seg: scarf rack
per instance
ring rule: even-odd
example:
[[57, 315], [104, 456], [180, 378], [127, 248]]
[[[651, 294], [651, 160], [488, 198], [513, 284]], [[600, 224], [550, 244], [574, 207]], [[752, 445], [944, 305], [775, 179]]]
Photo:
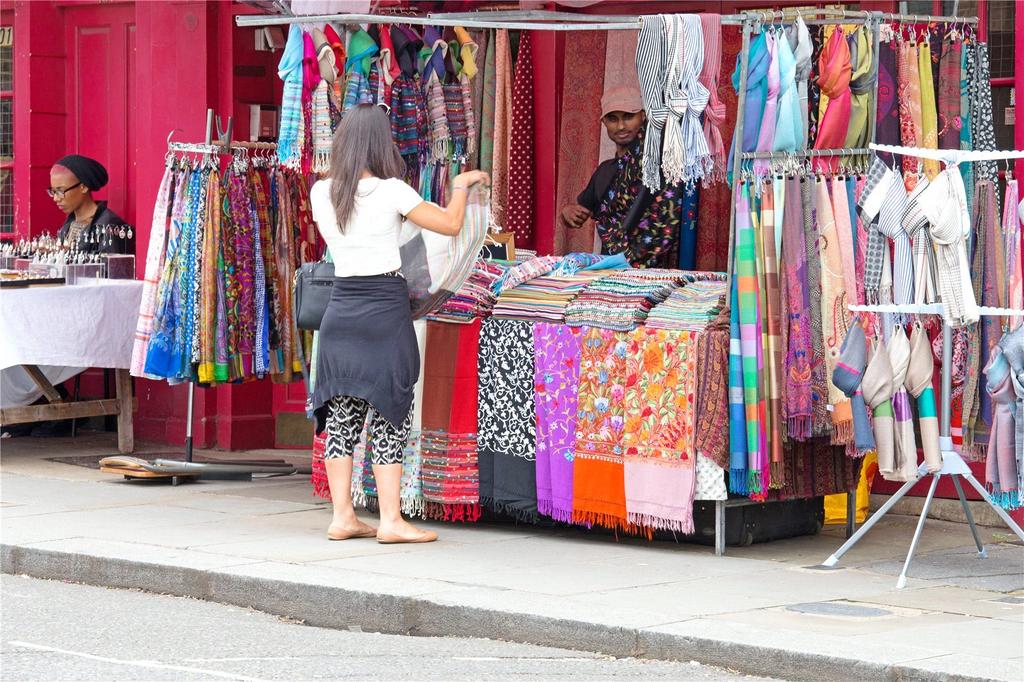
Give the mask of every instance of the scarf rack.
[[[951, 431], [952, 361], [952, 327], [943, 319], [941, 390], [941, 406], [939, 438], [943, 465], [940, 471], [934, 473], [897, 585], [898, 590], [905, 587], [908, 571], [919, 542], [934, 494], [942, 476], [947, 474], [951, 478], [961, 503], [978, 551], [978, 558], [987, 558], [987, 552], [980, 537], [960, 479], [965, 479], [1017, 536], [1024, 542], [1024, 531], [999, 505], [995, 504], [983, 485], [976, 479], [959, 453], [954, 450]], [[1024, 158], [1024, 151], [985, 151], [935, 150], [886, 145], [870, 144], [872, 150], [944, 161], [948, 168], [962, 161]], [[860, 541], [880, 519], [884, 517], [927, 473], [926, 464], [920, 464], [917, 478], [907, 482], [868, 519], [862, 527], [821, 564], [821, 568], [833, 568], [844, 554]], [[944, 307], [940, 304], [898, 304], [848, 305], [850, 312], [915, 314], [922, 315], [941, 315]], [[979, 314], [984, 317], [1000, 317], [1024, 315], [1024, 310], [979, 306]]]

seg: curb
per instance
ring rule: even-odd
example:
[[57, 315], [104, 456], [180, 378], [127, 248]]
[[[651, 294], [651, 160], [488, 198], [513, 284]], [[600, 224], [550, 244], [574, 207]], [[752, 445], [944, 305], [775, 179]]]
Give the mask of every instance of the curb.
[[780, 648], [633, 628], [621, 628], [575, 620], [438, 603], [427, 598], [393, 595], [234, 574], [216, 571], [43, 549], [0, 543], [0, 570], [7, 574], [195, 598], [259, 611], [297, 620], [311, 626], [402, 635], [449, 637], [473, 637], [593, 652], [616, 657], [632, 657], [671, 661], [692, 661], [753, 675], [819, 682], [823, 680], [965, 681], [990, 679], [937, 672], [901, 664], [889, 664]]

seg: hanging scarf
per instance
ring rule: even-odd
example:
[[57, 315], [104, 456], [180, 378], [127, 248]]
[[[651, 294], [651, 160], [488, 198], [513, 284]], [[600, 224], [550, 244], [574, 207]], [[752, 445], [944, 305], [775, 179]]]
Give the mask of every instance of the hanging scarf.
[[869, 31], [866, 27], [859, 27], [850, 38], [851, 46], [851, 77], [849, 86], [851, 94], [850, 107], [850, 121], [844, 146], [851, 148], [862, 148], [867, 145], [869, 108], [872, 104], [871, 94], [875, 86], [877, 75], [873, 69], [874, 59]]
[[874, 439], [861, 388], [862, 381], [867, 359], [867, 340], [859, 317], [852, 322], [841, 349], [840, 357], [832, 376], [832, 383], [849, 397], [851, 401], [855, 436], [854, 444], [856, 452], [863, 453], [875, 449]]
[[[920, 80], [916, 45], [902, 40], [899, 44], [899, 56], [897, 72], [901, 139], [903, 146], [918, 147], [922, 142], [921, 105]], [[918, 159], [908, 156], [903, 156], [903, 174], [905, 185], [908, 191], [912, 191], [916, 183]]]
[[[898, 50], [899, 49], [890, 29], [883, 34], [883, 41], [880, 45], [878, 59], [878, 108], [876, 114], [876, 126], [875, 141], [883, 144], [900, 145], [900, 127], [897, 76]], [[893, 154], [882, 154], [883, 161], [893, 166]]]
[[[710, 95], [708, 89], [699, 80], [706, 58], [701, 19], [698, 15], [688, 14], [682, 16], [681, 45], [682, 52], [680, 73], [681, 91], [685, 105], [679, 128], [683, 152], [681, 179], [689, 183], [697, 183], [711, 170], [713, 162], [707, 140], [702, 130], [701, 117], [708, 106]], [[674, 110], [678, 104], [678, 99], [672, 98], [667, 101]], [[670, 177], [667, 182], [674, 184]], [[670, 81], [666, 86], [673, 87]]]
[[[1005, 246], [1007, 277], [1006, 276], [1007, 290], [1006, 306], [1012, 309], [1019, 310], [1024, 309], [1024, 257], [1020, 226], [1021, 222], [1018, 209], [1019, 199], [1018, 181], [1014, 179], [1007, 179], [1002, 228]], [[1008, 328], [1012, 330], [1021, 324], [1023, 316], [1011, 316], [1007, 321]]]
[[994, 404], [992, 429], [988, 447], [985, 478], [988, 491], [994, 502], [1004, 509], [1012, 510], [1020, 507], [1022, 494], [1019, 483], [1020, 471], [1016, 450], [1015, 414], [1017, 410], [1017, 396], [1014, 384], [1013, 371], [1001, 349], [997, 348], [985, 369], [987, 378], [986, 389]]
[[[938, 124], [935, 91], [933, 87], [934, 80], [932, 70], [932, 63], [930, 43], [926, 40], [919, 47], [918, 57], [921, 88], [921, 107], [922, 129], [923, 136], [920, 141], [922, 147], [928, 149], [938, 149]], [[926, 176], [931, 180], [940, 172], [940, 163], [932, 159], [924, 159], [924, 168]]]
[[[1011, 380], [1016, 394], [1017, 402], [1014, 416], [1016, 452], [1018, 504], [1024, 504], [1024, 327], [1019, 327], [1003, 336], [999, 344], [1000, 349], [1010, 365], [1011, 371]], [[1010, 482], [1001, 480], [1001, 485], [1009, 486]]]
[[497, 82], [498, 78], [496, 49], [497, 45], [497, 32], [491, 32], [488, 38], [485, 52], [480, 121], [479, 162], [479, 169], [492, 174], [492, 187], [496, 187], [493, 169], [493, 154], [497, 121]]
[[402, 73], [402, 68], [397, 57], [390, 27], [384, 26], [378, 29], [376, 37], [379, 49], [377, 62], [381, 83], [377, 101], [390, 102], [394, 82]]
[[534, 339], [532, 323], [488, 317], [482, 324], [479, 346], [478, 372], [480, 492], [481, 502], [496, 512], [507, 514], [521, 521], [534, 522], [537, 514], [536, 471], [536, 430], [534, 396]]
[[[763, 116], [765, 122], [760, 127], [756, 151], [772, 151], [774, 144], [774, 138], [776, 126], [779, 94], [781, 86], [780, 67], [778, 55], [778, 41], [773, 34], [769, 34], [767, 41], [767, 47], [769, 58], [769, 67], [765, 81], [766, 95]], [[756, 160], [753, 165], [755, 176], [762, 177], [770, 174], [770, 162], [766, 160]]]
[[[766, 83], [771, 61], [767, 40], [767, 32], [763, 32], [749, 47], [747, 77], [745, 86], [743, 135], [741, 140], [733, 139], [729, 155], [729, 173], [734, 173], [735, 147], [738, 142], [741, 146], [739, 152], [750, 152], [755, 150], [760, 136], [760, 128], [763, 120], [767, 91]], [[736, 67], [732, 75], [733, 90], [739, 94], [741, 78], [741, 60], [737, 58]]]
[[533, 96], [533, 64], [531, 32], [521, 32], [512, 93], [512, 113], [510, 134], [515, 143], [509, 148], [509, 191], [505, 227], [515, 235], [515, 243], [518, 248], [534, 248], [535, 228], [535, 194]]
[[[973, 110], [975, 106], [972, 100], [972, 91], [975, 67], [975, 44], [966, 42], [962, 47], [961, 54], [960, 79], [960, 108], [959, 149], [964, 150], [972, 150], [974, 146], [972, 132]], [[963, 177], [969, 203], [973, 206], [974, 164], [970, 163], [959, 164], [960, 171]]]
[[278, 76], [284, 83], [281, 110], [281, 120], [278, 138], [278, 157], [281, 164], [297, 168], [301, 162], [301, 140], [299, 132], [302, 118], [302, 99], [303, 77], [302, 69], [303, 53], [303, 32], [297, 24], [290, 26], [288, 38], [278, 68]]
[[777, 47], [778, 53], [780, 86], [778, 98], [778, 115], [774, 135], [773, 151], [794, 151], [800, 148], [803, 133], [800, 97], [796, 81], [797, 61], [789, 42], [784, 36], [780, 36]]
[[573, 463], [576, 433], [582, 329], [553, 324], [537, 323], [534, 330], [535, 354], [535, 384], [537, 420], [537, 483], [538, 513], [566, 523], [572, 523], [573, 497]]
[[875, 348], [870, 361], [865, 369], [862, 384], [862, 390], [865, 401], [872, 408], [874, 437], [878, 456], [879, 473], [888, 480], [896, 473], [893, 406], [891, 400], [895, 388], [894, 384], [893, 369], [883, 343], [877, 339]]
[[509, 182], [510, 140], [512, 117], [512, 62], [508, 31], [500, 28], [495, 34], [495, 92], [491, 181], [492, 179], [492, 212], [495, 224], [503, 227], [507, 225], [507, 211], [510, 197]]
[[333, 135], [330, 112], [329, 95], [329, 86], [327, 81], [321, 80], [314, 90], [312, 101], [313, 111], [313, 156], [312, 169], [314, 173], [325, 174], [330, 171], [330, 160]]
[[203, 169], [194, 200], [190, 202], [186, 227], [184, 233], [186, 253], [179, 287], [183, 295], [182, 315], [183, 323], [180, 328], [182, 335], [182, 362], [178, 369], [177, 378], [184, 380], [192, 378], [192, 365], [198, 361], [201, 326], [201, 303], [200, 299], [202, 264], [202, 247], [207, 217], [206, 212], [206, 203], [209, 196], [210, 177], [213, 169]]
[[928, 473], [937, 473], [942, 467], [942, 459], [939, 438], [939, 429], [933, 385], [934, 371], [934, 359], [925, 329], [919, 322], [915, 322], [910, 340], [910, 358], [904, 384], [909, 393], [916, 398], [918, 409], [919, 427], [924, 460]]
[[216, 315], [218, 300], [218, 271], [216, 265], [220, 250], [221, 226], [221, 200], [220, 196], [221, 186], [219, 173], [211, 172], [204, 218], [205, 224], [202, 245], [202, 260], [206, 265], [200, 273], [200, 330], [199, 355], [196, 370], [198, 383], [209, 384], [214, 381], [216, 329]]
[[889, 193], [893, 173], [887, 165], [876, 156], [872, 159], [864, 189], [858, 201], [858, 210], [861, 221], [868, 225], [868, 233], [864, 267], [864, 283], [865, 297], [869, 303], [877, 303], [880, 299], [880, 290], [885, 257], [885, 237], [880, 230], [878, 220], [884, 203]]
[[725, 151], [722, 132], [727, 110], [718, 93], [722, 53], [721, 14], [700, 13], [701, 31], [704, 42], [703, 66], [700, 72], [699, 81], [708, 92], [708, 100], [703, 127], [710, 154], [710, 172], [705, 177], [705, 183], [724, 180], [726, 169]]
[[938, 175], [921, 196], [921, 204], [931, 224], [931, 236], [936, 250], [940, 293], [944, 317], [952, 327], [957, 328], [978, 320], [979, 315], [970, 277], [970, 271], [964, 239], [970, 231], [970, 222], [967, 214], [966, 199], [961, 176], [955, 167], [950, 167]]
[[736, 256], [737, 262], [735, 278], [738, 282], [738, 289], [745, 417], [747, 431], [748, 477], [748, 489], [751, 494], [762, 494], [761, 483], [762, 444], [761, 434], [764, 427], [761, 406], [764, 400], [759, 379], [758, 357], [761, 346], [757, 260], [749, 187], [745, 181], [736, 185]]
[[786, 35], [795, 60], [794, 77], [798, 95], [798, 102], [797, 107], [800, 113], [800, 119], [801, 133], [798, 144], [798, 149], [806, 149], [808, 145], [808, 80], [810, 76], [812, 65], [813, 45], [810, 33], [802, 17], [798, 17], [786, 30]]
[[[831, 196], [841, 258], [846, 304], [856, 304], [858, 286], [856, 274], [855, 230], [856, 222], [855, 215], [851, 214], [849, 195], [845, 182], [839, 177], [832, 177]], [[909, 252], [909, 241], [907, 245]]]
[[479, 46], [465, 29], [457, 26], [455, 30], [459, 46], [462, 68], [459, 77], [459, 81], [462, 98], [462, 104], [465, 115], [467, 138], [465, 154], [471, 157], [475, 154], [478, 132], [471, 88], [471, 82], [477, 75], [479, 70], [476, 61], [479, 50]]
[[[835, 215], [826, 181], [818, 179], [815, 183], [815, 202], [819, 239], [818, 257], [821, 264], [821, 312], [823, 324], [824, 357], [826, 377], [832, 377], [839, 357], [840, 346], [847, 330], [846, 295], [842, 261]], [[828, 401], [831, 406], [831, 418], [833, 426], [832, 444], [846, 444], [853, 440], [853, 425], [851, 407], [848, 397], [829, 380], [828, 385]]]
[[918, 183], [906, 201], [901, 222], [904, 230], [912, 241], [912, 252], [914, 279], [913, 290], [915, 304], [929, 304], [936, 302], [937, 288], [935, 280], [934, 251], [932, 246], [928, 221], [920, 202], [922, 194], [929, 184], [926, 178]]
[[626, 362], [625, 419], [622, 438], [624, 453], [624, 482], [628, 523], [649, 528], [693, 533], [693, 502], [695, 487], [695, 405], [699, 332], [641, 328], [629, 333]]
[[759, 242], [763, 256], [759, 262], [764, 268], [764, 305], [762, 310], [764, 337], [764, 352], [765, 394], [767, 398], [767, 422], [765, 427], [770, 458], [770, 482], [772, 488], [781, 488], [783, 481], [783, 458], [782, 453], [784, 433], [783, 416], [783, 376], [782, 307], [777, 246], [777, 232], [781, 232], [781, 225], [776, 225], [776, 216], [773, 187], [770, 182], [765, 184], [762, 199]]
[[902, 324], [898, 324], [894, 329], [887, 345], [887, 349], [893, 371], [893, 380], [894, 392], [892, 400], [894, 419], [896, 474], [899, 480], [912, 480], [918, 477], [917, 450], [912, 413], [910, 407], [909, 397], [905, 384], [911, 358], [911, 347]]
[[[906, 212], [907, 196], [905, 188], [897, 175], [890, 170], [886, 174], [885, 200], [880, 211], [878, 227], [881, 234], [890, 239], [893, 244], [893, 302], [897, 304], [911, 304], [914, 300], [914, 275], [913, 252], [908, 234], [903, 225], [903, 218]], [[900, 315], [896, 319], [903, 319]]]
[[[636, 52], [636, 65], [641, 93], [648, 120], [642, 159], [642, 180], [644, 185], [653, 191], [660, 189], [662, 181], [661, 173], [663, 140], [666, 136], [666, 130], [678, 125], [681, 107], [670, 108], [670, 98], [673, 94], [667, 90], [669, 69], [679, 69], [679, 17], [675, 15], [642, 16]], [[674, 31], [675, 41], [671, 42], [670, 36]], [[677, 130], [671, 133], [673, 141]]]
[[324, 35], [334, 54], [334, 66], [336, 75], [331, 87], [332, 98], [335, 106], [340, 110], [344, 98], [345, 82], [344, 76], [346, 60], [346, 54], [344, 41], [330, 24], [326, 24], [323, 31]]
[[708, 458], [720, 469], [730, 468], [730, 397], [729, 376], [721, 371], [723, 367], [729, 367], [730, 334], [728, 314], [724, 309], [715, 320], [711, 322], [700, 336], [698, 342], [696, 424], [695, 446], [700, 455]]
[[961, 103], [961, 66], [962, 58], [961, 43], [955, 33], [951, 33], [944, 42], [938, 70], [939, 84], [937, 107], [939, 132], [939, 147], [943, 149], [960, 149]]
[[600, 525], [610, 529], [629, 530], [626, 507], [622, 439], [625, 421], [626, 358], [630, 333], [593, 328], [583, 331], [578, 400], [578, 415], [573, 476], [573, 522], [587, 525]]
[[787, 432], [790, 438], [797, 440], [805, 440], [811, 437], [813, 412], [810, 360], [813, 352], [811, 340], [810, 315], [810, 296], [808, 288], [807, 255], [803, 226], [802, 205], [799, 199], [801, 181], [794, 176], [787, 179], [787, 194], [789, 198], [784, 208], [783, 220], [782, 261], [784, 266], [787, 307], [785, 320], [788, 326], [786, 356], [784, 369], [785, 383], [785, 414], [788, 421]]
[[[816, 140], [814, 145], [814, 149], [831, 149], [843, 147], [846, 139], [851, 117], [851, 94], [850, 90], [851, 70], [851, 53], [842, 28], [837, 25], [823, 48], [819, 60], [818, 84], [822, 94], [828, 97], [828, 105], [820, 121]], [[817, 157], [815, 161], [815, 168], [835, 171], [838, 167], [838, 159]]]
[[446, 115], [447, 111], [442, 83], [446, 75], [445, 63], [448, 47], [447, 43], [442, 39], [438, 30], [432, 27], [427, 27], [424, 32], [424, 43], [421, 53], [421, 61], [423, 68], [421, 75], [422, 83], [425, 90], [430, 131], [430, 151], [429, 162], [434, 163], [444, 162], [448, 159], [449, 145], [452, 138]]
[[148, 348], [153, 331], [154, 317], [161, 280], [161, 275], [167, 253], [167, 236], [177, 177], [176, 165], [173, 161], [167, 163], [158, 190], [153, 213], [148, 247], [147, 251], [143, 289], [133, 347], [131, 366], [131, 376], [143, 377]]
[[746, 495], [748, 491], [747, 482], [747, 473], [748, 465], [743, 366], [742, 342], [740, 328], [738, 284], [738, 267], [736, 256], [731, 266], [735, 275], [732, 279], [730, 298], [729, 359], [728, 363], [729, 383], [729, 491], [736, 494]]
[[805, 181], [800, 184], [805, 243], [807, 250], [807, 286], [809, 294], [810, 308], [812, 353], [810, 357], [813, 409], [812, 436], [830, 436], [833, 431], [832, 422], [828, 407], [828, 380], [824, 359], [825, 355], [823, 319], [821, 306], [822, 296], [821, 280], [822, 276], [818, 239], [817, 219], [814, 198], [814, 182]]
[[[976, 43], [976, 59], [972, 91], [971, 132], [974, 139], [974, 149], [981, 151], [991, 151], [997, 149], [994, 130], [994, 122], [988, 47], [987, 43]], [[987, 179], [998, 185], [998, 169], [996, 161], [979, 161], [974, 165], [979, 180]]]

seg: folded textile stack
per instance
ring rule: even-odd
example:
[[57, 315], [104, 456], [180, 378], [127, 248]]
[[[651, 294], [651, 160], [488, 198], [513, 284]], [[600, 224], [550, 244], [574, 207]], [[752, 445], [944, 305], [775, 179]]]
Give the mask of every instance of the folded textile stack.
[[565, 312], [565, 322], [571, 326], [587, 326], [620, 331], [628, 331], [644, 324], [651, 309], [668, 298], [673, 291], [679, 287], [685, 276], [681, 271], [647, 269], [615, 272], [595, 281], [567, 306]]
[[561, 256], [546, 256], [544, 257], [537, 257], [510, 267], [505, 272], [492, 286], [492, 291], [496, 297], [506, 290], [514, 288], [534, 278], [551, 273], [561, 261]]
[[515, 251], [515, 255], [514, 259], [516, 263], [523, 263], [533, 259], [537, 258], [537, 251], [528, 249], [516, 248]]
[[607, 272], [591, 271], [568, 276], [545, 275], [532, 279], [513, 288], [504, 290], [498, 298], [493, 311], [495, 317], [533, 321], [560, 323], [565, 322], [565, 307], [581, 292], [593, 282], [607, 275]]
[[649, 313], [646, 323], [647, 327], [659, 329], [701, 331], [719, 314], [724, 305], [727, 285], [725, 281], [708, 281], [693, 282], [673, 291], [666, 301], [658, 305]]
[[493, 284], [506, 272], [506, 267], [500, 264], [480, 259], [476, 264], [473, 271], [461, 288], [436, 311], [428, 316], [429, 320], [466, 324], [476, 318], [489, 317], [495, 302], [495, 297], [492, 291]]

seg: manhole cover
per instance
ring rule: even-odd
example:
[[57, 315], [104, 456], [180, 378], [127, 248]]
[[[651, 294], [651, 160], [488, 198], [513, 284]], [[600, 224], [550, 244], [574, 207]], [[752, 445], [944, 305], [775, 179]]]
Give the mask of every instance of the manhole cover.
[[810, 603], [790, 605], [785, 608], [790, 611], [812, 615], [853, 618], [878, 618], [893, 615], [891, 611], [885, 609], [838, 602], [824, 602], [820, 603]]
[[990, 601], [998, 603], [1013, 604], [1024, 604], [1024, 597], [1014, 596], [1008, 596], [1000, 598], [991, 600]]

